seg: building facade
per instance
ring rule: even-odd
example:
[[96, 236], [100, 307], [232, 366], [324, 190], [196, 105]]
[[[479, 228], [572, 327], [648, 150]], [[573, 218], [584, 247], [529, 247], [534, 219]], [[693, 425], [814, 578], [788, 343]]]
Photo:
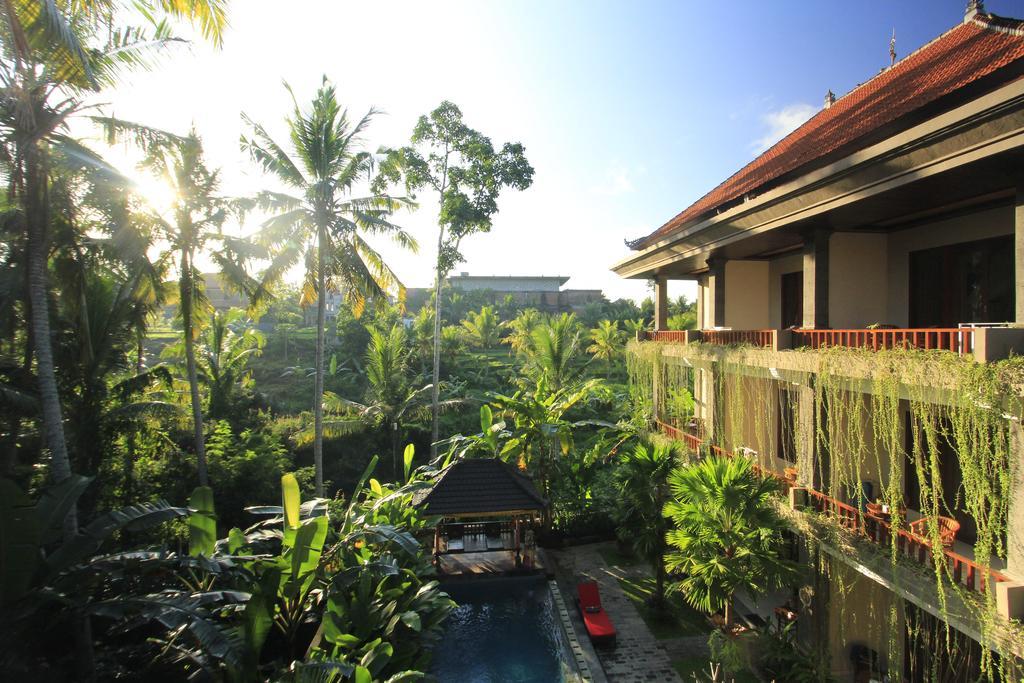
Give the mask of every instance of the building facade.
[[[453, 290], [466, 293], [472, 292], [481, 295], [492, 305], [500, 304], [509, 299], [519, 308], [535, 308], [545, 313], [580, 312], [589, 304], [604, 301], [602, 290], [580, 289], [561, 289], [569, 281], [569, 276], [478, 276], [463, 272], [447, 278], [446, 283]], [[411, 310], [415, 310], [431, 299], [432, 290], [424, 288], [408, 290], [408, 305]]]
[[[821, 112], [654, 232], [629, 244], [634, 252], [613, 267], [620, 276], [656, 281], [656, 331], [632, 345], [634, 381], [658, 427], [696, 450], [715, 448], [734, 457], [752, 457], [765, 475], [779, 479], [783, 507], [793, 529], [793, 554], [807, 570], [803, 580], [757, 608], [770, 618], [776, 605], [794, 611], [801, 640], [842, 680], [973, 681], [981, 674], [1017, 681], [1024, 613], [1024, 488], [1019, 471], [1024, 455], [1019, 354], [1024, 345], [1024, 22], [987, 14], [979, 2], [971, 2], [963, 22], [840, 98], [828, 94]], [[666, 283], [673, 278], [697, 281], [699, 330], [667, 331]], [[676, 411], [675, 394], [687, 390], [696, 400], [692, 413]]]

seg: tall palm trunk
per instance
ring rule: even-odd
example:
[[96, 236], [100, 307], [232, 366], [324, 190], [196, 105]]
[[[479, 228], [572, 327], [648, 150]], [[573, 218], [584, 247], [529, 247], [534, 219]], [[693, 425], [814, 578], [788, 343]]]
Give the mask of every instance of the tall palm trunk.
[[208, 486], [208, 474], [204, 438], [204, 429], [201, 400], [198, 383], [198, 376], [195, 358], [195, 345], [193, 325], [193, 308], [194, 304], [193, 291], [194, 286], [191, 260], [187, 251], [183, 249], [181, 263], [180, 301], [183, 323], [183, 331], [185, 344], [186, 368], [190, 391], [194, 438], [199, 482], [200, 486]]
[[326, 305], [326, 287], [324, 250], [326, 245], [326, 237], [322, 226], [318, 229], [317, 252], [317, 325], [315, 351], [314, 422], [314, 458], [316, 495], [324, 498], [323, 447], [323, 401], [325, 368], [324, 358]]
[[434, 293], [434, 320], [433, 343], [432, 390], [431, 406], [432, 414], [432, 429], [431, 450], [432, 460], [437, 458], [437, 443], [439, 439], [439, 388], [441, 333], [441, 296], [443, 279], [442, 268], [442, 254], [444, 230], [442, 226], [439, 230], [437, 247], [438, 251], [437, 256], [436, 273]]
[[[28, 235], [28, 282], [32, 336], [34, 342], [44, 437], [51, 458], [50, 477], [56, 484], [72, 476], [63, 426], [62, 410], [56, 380], [51, 341], [47, 277], [47, 235], [48, 213], [46, 191], [46, 174], [38, 147], [33, 143], [25, 148], [25, 189], [24, 206]], [[73, 506], [64, 522], [65, 537], [77, 534], [77, 510]]]

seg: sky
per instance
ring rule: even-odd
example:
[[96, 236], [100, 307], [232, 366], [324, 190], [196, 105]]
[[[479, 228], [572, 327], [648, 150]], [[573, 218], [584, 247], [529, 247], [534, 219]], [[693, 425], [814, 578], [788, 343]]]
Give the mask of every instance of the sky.
[[[643, 298], [651, 293], [645, 281], [620, 279], [609, 268], [629, 253], [623, 239], [640, 237], [656, 229], [817, 111], [829, 89], [841, 96], [889, 64], [889, 42], [895, 30], [898, 59], [962, 21], [966, 0], [780, 0], [712, 1], [478, 0], [471, 2], [412, 2], [328, 0], [234, 0], [222, 49], [199, 41], [170, 49], [151, 72], [135, 74], [98, 99], [112, 115], [181, 133], [193, 126], [203, 138], [209, 163], [221, 168], [224, 192], [237, 197], [276, 187], [239, 149], [243, 111], [284, 142], [291, 99], [281, 83], [288, 81], [301, 102], [310, 100], [324, 74], [337, 85], [340, 100], [356, 116], [373, 106], [382, 110], [366, 134], [366, 149], [406, 144], [417, 118], [447, 99], [461, 107], [466, 123], [499, 144], [521, 141], [535, 172], [532, 188], [502, 194], [491, 232], [464, 241], [465, 262], [455, 269], [477, 275], [568, 275], [570, 288], [601, 288], [609, 298]], [[375, 242], [407, 287], [430, 286], [437, 205], [421, 195], [418, 210], [394, 217], [421, 242], [417, 255], [382, 241]], [[1024, 0], [987, 0], [986, 9], [997, 14], [1024, 17]], [[132, 167], [130, 150], [106, 150], [113, 163]], [[695, 295], [694, 283], [673, 282], [669, 295]], [[247, 234], [259, 228], [255, 219], [235, 229]]]

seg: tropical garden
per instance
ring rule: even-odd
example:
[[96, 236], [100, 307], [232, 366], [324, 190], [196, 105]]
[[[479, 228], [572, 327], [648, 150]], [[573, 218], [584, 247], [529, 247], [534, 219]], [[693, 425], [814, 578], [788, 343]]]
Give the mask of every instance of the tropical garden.
[[[649, 438], [643, 402], [628, 388], [625, 342], [651, 326], [654, 302], [600, 301], [573, 312], [537, 310], [495, 293], [459, 291], [446, 284], [467, 239], [485, 240], [503, 195], [528, 190], [534, 173], [522, 144], [493, 144], [448, 101], [421, 117], [406, 142], [372, 151], [363, 143], [377, 113], [351, 114], [327, 77], [314, 92], [289, 92], [293, 106], [280, 114], [288, 134], [245, 115], [241, 147], [265, 188], [248, 196], [228, 196], [195, 131], [171, 131], [116, 117], [92, 103], [131, 73], [155, 68], [183, 42], [179, 32], [220, 46], [229, 17], [227, 2], [174, 0], [72, 2], [27, 0], [0, 5], [4, 203], [0, 231], [0, 670], [6, 680], [307, 680], [398, 681], [422, 678], [453, 603], [440, 588], [423, 542], [430, 524], [411, 503], [441, 469], [462, 458], [498, 457], [529, 473], [552, 506], [539, 538], [546, 545], [619, 538], [622, 551], [652, 566], [651, 610], [663, 616], [680, 594], [693, 609], [730, 619], [733, 595], [781, 586], [794, 569], [777, 558], [782, 526], [767, 502], [771, 486], [739, 461], [691, 458], [678, 446]], [[423, 265], [434, 283], [425, 300], [410, 306], [402, 280], [374, 245], [385, 239], [413, 252], [420, 246], [401, 221], [427, 193], [438, 200], [436, 258]], [[116, 168], [91, 141], [132, 148], [141, 161], [136, 168]], [[682, 297], [670, 305], [672, 327], [693, 327], [696, 306]], [[138, 177], [166, 186], [172, 201], [157, 206]], [[678, 394], [679, 411], [692, 410], [692, 397]]]

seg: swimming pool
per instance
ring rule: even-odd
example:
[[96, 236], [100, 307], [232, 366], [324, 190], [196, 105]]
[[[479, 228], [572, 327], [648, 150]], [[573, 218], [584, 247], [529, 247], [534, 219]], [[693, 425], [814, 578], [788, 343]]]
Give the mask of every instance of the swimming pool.
[[450, 614], [445, 634], [434, 651], [430, 673], [443, 683], [566, 683], [578, 680], [553, 597], [546, 581], [540, 577], [517, 578], [456, 581], [443, 587], [460, 606]]

